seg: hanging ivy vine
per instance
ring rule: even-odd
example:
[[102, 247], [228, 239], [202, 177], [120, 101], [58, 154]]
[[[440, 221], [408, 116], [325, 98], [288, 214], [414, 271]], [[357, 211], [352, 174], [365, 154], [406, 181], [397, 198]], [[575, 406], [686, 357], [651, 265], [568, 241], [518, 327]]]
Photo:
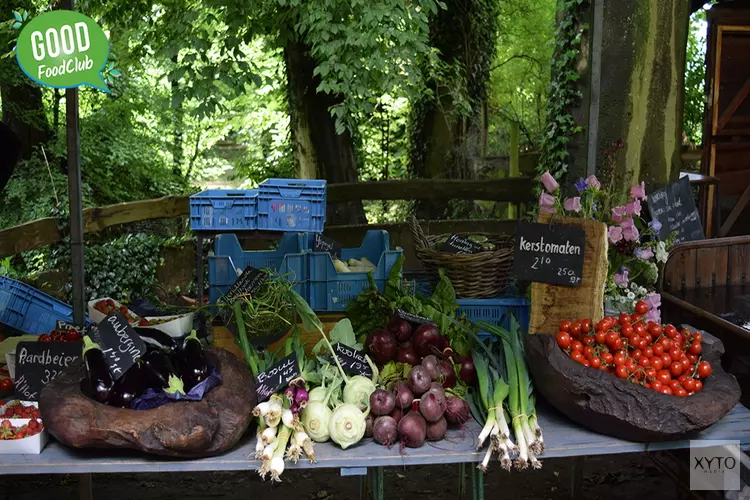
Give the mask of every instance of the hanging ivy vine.
[[579, 104], [582, 96], [577, 83], [581, 76], [575, 68], [581, 51], [582, 36], [588, 27], [583, 20], [588, 4], [588, 0], [562, 0], [562, 10], [556, 30], [552, 63], [552, 70], [547, 117], [547, 122], [542, 140], [540, 161], [537, 166], [538, 176], [548, 170], [558, 181], [568, 170], [570, 154], [568, 148], [571, 137], [582, 131], [583, 127], [577, 124], [572, 114], [572, 109]]

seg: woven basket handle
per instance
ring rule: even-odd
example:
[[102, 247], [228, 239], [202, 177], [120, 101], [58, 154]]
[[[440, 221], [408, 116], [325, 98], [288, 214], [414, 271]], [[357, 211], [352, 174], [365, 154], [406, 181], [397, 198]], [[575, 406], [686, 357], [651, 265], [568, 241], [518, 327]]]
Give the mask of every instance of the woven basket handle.
[[423, 230], [421, 226], [413, 214], [409, 219], [409, 223], [412, 233], [416, 249], [425, 249], [429, 247], [429, 244]]

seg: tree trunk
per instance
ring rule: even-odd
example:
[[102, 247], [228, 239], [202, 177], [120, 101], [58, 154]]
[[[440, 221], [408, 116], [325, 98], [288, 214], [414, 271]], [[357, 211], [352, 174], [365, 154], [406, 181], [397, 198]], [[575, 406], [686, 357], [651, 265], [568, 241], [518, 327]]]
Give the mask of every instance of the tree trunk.
[[606, 174], [604, 162], [600, 152], [621, 140], [624, 148], [613, 157], [615, 186], [619, 193], [627, 193], [631, 184], [642, 181], [651, 186], [659, 186], [677, 178], [679, 172], [684, 90], [684, 76], [690, 9], [689, 3], [682, 0], [664, 0], [657, 2], [648, 2], [641, 0], [605, 0], [602, 49], [601, 97], [597, 148], [588, 154], [599, 154], [597, 165], [599, 173]]
[[[494, 57], [497, 32], [497, 19], [496, 0], [456, 0], [449, 3], [447, 9], [440, 11], [430, 24], [430, 44], [440, 51], [440, 56], [452, 75], [439, 82], [433, 81], [427, 83], [433, 94], [415, 103], [412, 119], [413, 127], [411, 162], [413, 176], [421, 178], [442, 178], [469, 179], [474, 177], [474, 165], [481, 157], [485, 132], [482, 111], [491, 64]], [[431, 218], [441, 215], [446, 207], [423, 203], [417, 209], [418, 217]]]
[[[315, 92], [320, 82], [313, 72], [317, 62], [310, 56], [310, 47], [297, 42], [289, 42], [284, 51], [288, 83], [288, 98], [291, 121], [290, 127], [295, 160], [302, 178], [324, 178], [330, 183], [357, 182], [358, 178], [357, 164], [351, 135], [348, 130], [341, 134], [336, 133], [334, 119], [329, 112], [330, 108], [342, 102], [339, 96]], [[327, 225], [362, 224], [367, 223], [361, 200], [357, 202], [329, 204], [327, 212]]]

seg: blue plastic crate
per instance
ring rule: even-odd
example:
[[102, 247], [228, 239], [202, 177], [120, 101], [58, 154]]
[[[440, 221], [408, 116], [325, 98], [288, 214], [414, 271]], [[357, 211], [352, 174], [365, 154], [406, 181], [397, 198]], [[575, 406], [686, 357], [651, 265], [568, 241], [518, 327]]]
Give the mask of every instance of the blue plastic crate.
[[192, 230], [230, 231], [235, 230], [257, 230], [257, 190], [207, 190], [190, 197], [190, 221]]
[[[331, 256], [325, 252], [309, 252], [309, 297], [308, 302], [313, 310], [321, 312], [338, 312], [346, 310], [351, 300], [357, 297], [359, 293], [370, 286], [367, 273], [361, 272], [340, 273], [336, 271]], [[390, 241], [387, 231], [377, 230], [369, 230], [366, 235], [361, 246], [357, 248], [342, 248], [341, 253], [341, 260], [346, 261], [351, 258], [359, 259], [365, 257], [376, 266], [376, 270], [373, 274], [378, 289], [384, 291], [385, 284], [393, 266], [397, 260], [403, 253], [402, 249], [390, 250]], [[313, 235], [309, 235], [308, 243], [312, 246], [312, 239]]]
[[225, 294], [238, 278], [237, 270], [243, 271], [248, 265], [260, 269], [269, 268], [278, 271], [280, 275], [285, 275], [288, 280], [296, 283], [294, 289], [303, 297], [307, 297], [307, 257], [305, 253], [308, 239], [305, 233], [288, 233], [283, 235], [276, 250], [260, 251], [244, 251], [235, 234], [223, 234], [216, 237], [214, 247], [214, 255], [208, 257], [209, 273], [209, 297], [210, 303], [215, 304], [221, 296]]
[[[522, 331], [528, 332], [530, 320], [530, 301], [525, 298], [511, 298], [475, 299], [456, 299], [459, 306], [458, 314], [465, 314], [468, 319], [473, 322], [482, 320], [497, 324], [503, 317], [503, 320], [500, 326], [506, 329], [510, 327], [510, 321], [508, 313], [513, 314], [520, 324]], [[479, 337], [483, 339], [491, 337], [491, 334], [481, 330]]]
[[297, 232], [306, 232], [319, 233], [323, 231], [326, 213], [326, 180], [271, 179], [267, 179], [258, 188], [258, 230]]
[[41, 334], [48, 333], [55, 329], [57, 320], [62, 320], [69, 323], [73, 323], [72, 307], [26, 284], [0, 276], [0, 322], [27, 334]]

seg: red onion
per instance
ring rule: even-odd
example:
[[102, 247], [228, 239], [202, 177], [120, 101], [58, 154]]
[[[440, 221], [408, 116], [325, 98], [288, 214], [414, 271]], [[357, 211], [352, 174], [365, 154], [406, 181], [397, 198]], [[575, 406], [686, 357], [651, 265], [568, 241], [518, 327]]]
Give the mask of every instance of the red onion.
[[395, 315], [389, 323], [386, 328], [395, 338], [397, 342], [401, 343], [405, 342], [409, 340], [411, 336], [411, 328], [410, 324], [406, 321], [402, 319]]
[[411, 343], [407, 341], [399, 345], [396, 355], [396, 361], [401, 363], [405, 363], [409, 364], [413, 366], [419, 364], [419, 358], [416, 353]]
[[418, 355], [423, 357], [432, 354], [442, 352], [445, 345], [445, 338], [441, 335], [439, 330], [435, 324], [423, 324], [413, 334], [411, 340]]
[[380, 365], [383, 365], [393, 360], [395, 356], [397, 345], [393, 335], [383, 329], [379, 329], [374, 331], [368, 336], [366, 344], [368, 350], [372, 355], [376, 363]]

